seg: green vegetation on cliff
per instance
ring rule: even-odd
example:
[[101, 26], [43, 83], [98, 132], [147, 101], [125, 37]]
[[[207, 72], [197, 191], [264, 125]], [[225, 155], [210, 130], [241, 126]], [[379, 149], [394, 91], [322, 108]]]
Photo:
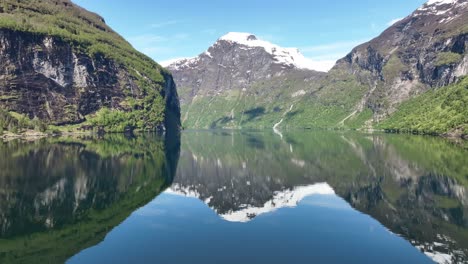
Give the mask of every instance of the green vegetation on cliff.
[[17, 113], [11, 113], [1, 108], [0, 109], [0, 135], [5, 131], [9, 131], [15, 133], [20, 133], [24, 130], [30, 129], [42, 132], [45, 132], [48, 128], [47, 124], [37, 118], [33, 118], [32, 120], [25, 116]]
[[394, 114], [384, 121], [377, 125], [380, 128], [400, 132], [407, 132], [431, 134], [442, 134], [457, 131], [465, 135], [468, 133], [468, 78], [465, 78], [455, 84], [429, 91], [402, 104]]
[[[191, 103], [182, 106], [182, 118], [184, 127], [191, 128], [266, 128], [271, 129], [274, 125], [283, 120], [279, 126], [281, 128], [361, 128], [367, 120], [371, 119], [372, 113], [366, 110], [362, 115], [347, 122], [341, 122], [352, 113], [366, 91], [367, 87], [359, 83], [355, 77], [340, 70], [332, 70], [327, 77], [322, 80], [312, 81], [305, 81], [306, 77], [300, 74], [289, 74], [253, 83], [246, 91], [232, 90], [224, 91], [214, 95], [199, 95], [193, 99]], [[188, 88], [180, 87], [179, 91], [186, 92]]]
[[360, 119], [353, 120], [352, 124], [345, 123], [349, 117], [353, 116], [353, 111], [356, 106], [364, 95], [368, 88], [364, 85], [360, 84], [356, 77], [338, 69], [332, 69], [327, 76], [320, 84], [319, 89], [313, 92], [311, 96], [303, 98], [297, 105], [297, 110], [288, 114], [285, 120], [285, 126], [295, 128], [353, 128], [357, 126], [362, 127], [365, 120]]
[[451, 52], [443, 52], [438, 54], [437, 59], [435, 65], [438, 66], [448, 65], [452, 64], [457, 63], [462, 59], [462, 56], [460, 54]]
[[[0, 108], [4, 108], [0, 114], [0, 135], [4, 129], [16, 133], [29, 129], [46, 130], [49, 124], [53, 128], [67, 126], [58, 130], [75, 130], [81, 127], [87, 130], [91, 127], [102, 129], [109, 132], [122, 132], [126, 130], [155, 130], [160, 128], [172, 118], [178, 118], [178, 107], [172, 98], [177, 96], [170, 74], [150, 58], [134, 49], [127, 41], [106, 25], [103, 18], [76, 5], [69, 0], [4, 0], [0, 5], [0, 36], [13, 46], [19, 41], [23, 42], [21, 50], [8, 50], [1, 56], [24, 57], [25, 63], [7, 59], [0, 65], [6, 69], [0, 74], [5, 81], [0, 87]], [[73, 81], [61, 82], [36, 69], [31, 58], [35, 57], [54, 68], [47, 71], [62, 71], [60, 64], [69, 65], [69, 58], [60, 58], [70, 53], [69, 49], [73, 52], [75, 68], [65, 67], [73, 73], [62, 72], [50, 75], [73, 75]], [[29, 81], [16, 80], [19, 74], [29, 76], [44, 74]], [[70, 90], [74, 89], [75, 93], [64, 92], [60, 89], [48, 87], [53, 85]], [[38, 102], [27, 103], [28, 107], [22, 107], [29, 98], [37, 98]], [[17, 112], [26, 118], [18, 119], [10, 114]], [[86, 69], [77, 77], [77, 69]], [[42, 88], [31, 91], [30, 86]], [[37, 125], [35, 119], [39, 119], [42, 123]], [[82, 79], [77, 84], [75, 77]], [[49, 98], [54, 98], [55, 102], [49, 102]], [[45, 81], [39, 78], [50, 78]]]
[[106, 25], [103, 19], [98, 15], [90, 12], [74, 4], [68, 0], [34, 0], [23, 1], [15, 0], [3, 0], [0, 9], [0, 29], [8, 29], [16, 31], [27, 32], [56, 37], [67, 42], [71, 42], [75, 49], [84, 51], [93, 56], [103, 55], [107, 58], [114, 59], [120, 63], [133, 69], [134, 76], [139, 78], [142, 83], [146, 80], [138, 74], [143, 74], [153, 81], [161, 83], [165, 81], [161, 72], [163, 69], [151, 59], [143, 54], [135, 50], [128, 42]]

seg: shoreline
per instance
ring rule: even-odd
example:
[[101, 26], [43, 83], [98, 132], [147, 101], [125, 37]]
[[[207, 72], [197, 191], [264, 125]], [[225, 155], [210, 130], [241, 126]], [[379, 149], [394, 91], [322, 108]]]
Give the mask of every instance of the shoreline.
[[17, 134], [9, 132], [4, 133], [0, 135], [0, 139], [4, 142], [6, 142], [19, 139], [22, 140], [29, 141], [33, 141], [45, 138], [54, 137], [66, 136], [91, 135], [97, 134], [98, 133], [90, 132], [70, 132], [50, 133], [42, 132], [31, 130], [29, 130], [22, 133]]
[[[17, 134], [9, 132], [8, 131], [0, 134], [0, 140], [4, 142], [8, 142], [14, 140], [18, 140], [32, 141], [39, 140], [45, 138], [57, 137], [66, 136], [98, 136], [104, 134], [128, 134], [128, 132], [108, 132], [84, 131], [74, 131], [54, 132], [50, 133], [31, 130], [27, 130], [27, 131]], [[317, 129], [315, 130], [336, 131], [352, 131], [364, 133], [381, 133], [391, 135], [391, 134], [402, 135], [427, 136], [435, 138], [447, 139], [448, 140], [460, 143], [461, 142], [468, 142], [468, 135], [457, 133], [431, 134], [425, 133], [421, 133], [399, 132], [393, 130], [369, 129], [344, 129]], [[285, 131], [299, 131], [297, 130], [311, 131], [315, 129], [306, 128], [304, 129], [285, 129]], [[133, 131], [137, 134], [142, 131]], [[188, 130], [192, 130], [190, 129], [183, 129], [180, 131]], [[230, 129], [233, 130], [244, 130], [242, 129]], [[201, 129], [204, 130], [213, 130], [211, 129]], [[261, 130], [268, 130], [266, 129], [258, 129]]]

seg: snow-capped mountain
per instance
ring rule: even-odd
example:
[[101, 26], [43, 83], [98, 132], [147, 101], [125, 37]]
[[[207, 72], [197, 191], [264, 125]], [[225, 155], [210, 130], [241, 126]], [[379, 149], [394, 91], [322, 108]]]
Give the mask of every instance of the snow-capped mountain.
[[[176, 183], [171, 186], [166, 192], [172, 194], [201, 199], [225, 220], [231, 222], [248, 222], [260, 215], [270, 213], [282, 208], [288, 208], [296, 207], [305, 197], [313, 195], [327, 195], [336, 196], [334, 190], [326, 183], [318, 183], [305, 186], [299, 186], [289, 189], [283, 189], [275, 192], [271, 195], [273, 196], [261, 197], [268, 200], [263, 201], [263, 204], [258, 206], [247, 204], [243, 204], [238, 208], [233, 208], [225, 212], [220, 212], [219, 208], [216, 208], [216, 204], [220, 201], [214, 201], [210, 204], [213, 198], [213, 195], [203, 200], [202, 194], [198, 193], [195, 186], [190, 186], [184, 187]], [[222, 188], [218, 191], [223, 191], [226, 189]]]
[[323, 66], [316, 62], [303, 56], [297, 48], [284, 48], [264, 40], [259, 39], [254, 35], [250, 33], [230, 32], [217, 40], [217, 42], [207, 51], [196, 57], [180, 59], [175, 61], [170, 61], [168, 65], [162, 65], [172, 69], [181, 69], [193, 67], [196, 67], [200, 60], [204, 57], [212, 58], [210, 49], [215, 49], [217, 45], [222, 45], [222, 42], [226, 42], [234, 46], [240, 46], [240, 48], [245, 50], [250, 49], [262, 49], [267, 53], [272, 56], [272, 58], [276, 64], [287, 67], [294, 67], [299, 69], [314, 70], [327, 70]]
[[467, 50], [468, 40], [467, 36], [468, 28], [468, 0], [429, 0], [419, 8], [387, 29], [379, 36], [357, 47], [343, 59], [339, 60], [331, 72], [335, 69], [349, 72], [358, 77], [364, 85], [369, 86], [369, 91], [357, 106], [358, 113], [366, 106], [370, 108], [374, 114], [374, 121], [384, 119], [393, 114], [401, 103], [431, 89], [446, 86], [455, 82], [468, 73], [468, 55]]
[[466, 7], [468, 4], [467, 0], [430, 0], [427, 2], [421, 7], [417, 9], [416, 14], [423, 12], [425, 13], [429, 13], [437, 15], [444, 15], [448, 13], [453, 14], [451, 11], [455, 10], [455, 8], [459, 8]]
[[[311, 90], [310, 86], [316, 85], [325, 73], [312, 70], [314, 63], [306, 58], [296, 48], [284, 48], [258, 38], [254, 34], [232, 32], [221, 37], [206, 51], [194, 58], [183, 59], [170, 64], [167, 68], [173, 75], [178, 88], [182, 109], [182, 120], [187, 123], [192, 123], [198, 127], [235, 127], [242, 126], [242, 120], [234, 120], [238, 117], [244, 116], [244, 112], [260, 107], [264, 104], [275, 108], [276, 113], [282, 113], [291, 107], [291, 99], [298, 99]], [[216, 113], [217, 117], [204, 121], [197, 120], [204, 115], [208, 113]], [[205, 102], [219, 101], [226, 101], [221, 104], [205, 104]], [[187, 112], [189, 107], [197, 111]], [[279, 103], [273, 106], [272, 101]], [[302, 96], [292, 96], [296, 93]], [[253, 119], [242, 119], [246, 121]]]

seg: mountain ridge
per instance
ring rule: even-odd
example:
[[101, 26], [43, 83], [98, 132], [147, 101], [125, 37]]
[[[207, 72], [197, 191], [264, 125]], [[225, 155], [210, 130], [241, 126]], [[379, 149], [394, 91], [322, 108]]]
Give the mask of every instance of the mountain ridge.
[[204, 55], [211, 56], [209, 50], [214, 46], [218, 45], [220, 41], [228, 42], [234, 45], [238, 45], [245, 46], [245, 48], [263, 48], [268, 53], [272, 55], [279, 65], [284, 65], [290, 67], [295, 67], [299, 69], [320, 71], [324, 70], [319, 70], [320, 66], [314, 61], [303, 56], [298, 48], [286, 48], [258, 38], [255, 34], [243, 32], [229, 32], [222, 36], [206, 51], [196, 57], [177, 59], [175, 61], [171, 61], [167, 64], [163, 65], [164, 67], [171, 68], [187, 67], [201, 56]]
[[[292, 64], [290, 70], [286, 72], [287, 64], [279, 69], [268, 68], [271, 62], [257, 54], [248, 54], [245, 47], [252, 49], [248, 44], [257, 41], [255, 36], [247, 33], [231, 33], [221, 38], [203, 54], [188, 61], [171, 64], [168, 68], [173, 74], [182, 95], [183, 122], [185, 127], [194, 128], [246, 128], [339, 128], [368, 129], [379, 128], [391, 130], [396, 127], [387, 127], [388, 123], [378, 125], [398, 111], [401, 104], [429, 91], [457, 83], [468, 74], [467, 36], [468, 30], [468, 3], [461, 0], [429, 1], [409, 15], [391, 26], [375, 38], [356, 47], [342, 59], [338, 60], [334, 67], [326, 74], [307, 72], [301, 74], [291, 73], [302, 70]], [[226, 65], [221, 62], [210, 66], [209, 61], [229, 61], [240, 57], [244, 59], [230, 68], [233, 83], [238, 76], [249, 72], [257, 72], [262, 68], [263, 79], [248, 79], [242, 84], [241, 95], [235, 92], [228, 77], [222, 75]], [[453, 130], [464, 130], [466, 121], [445, 122], [441, 119], [443, 115], [438, 115], [440, 122], [445, 124], [436, 129], [410, 131], [421, 133], [446, 134]], [[462, 88], [462, 104], [468, 104], [468, 97]], [[223, 52], [213, 53], [213, 47], [224, 46]], [[452, 108], [445, 110], [458, 112], [460, 108]], [[245, 50], [232, 48], [239, 45]], [[215, 82], [205, 82], [209, 78]], [[260, 94], [264, 96], [270, 98], [259, 98]], [[249, 115], [247, 121], [242, 117]], [[222, 38], [229, 40], [226, 44]], [[197, 80], [191, 83], [186, 80]], [[313, 78], [312, 84], [307, 82]], [[465, 130], [462, 135], [468, 134]], [[246, 103], [250, 99], [254, 101]]]

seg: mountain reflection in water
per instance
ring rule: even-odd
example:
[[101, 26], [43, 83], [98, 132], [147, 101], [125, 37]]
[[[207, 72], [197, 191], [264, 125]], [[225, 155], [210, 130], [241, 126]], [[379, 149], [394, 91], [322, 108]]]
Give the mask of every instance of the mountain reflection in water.
[[466, 150], [447, 141], [437, 138], [399, 135], [364, 135], [355, 133], [305, 132], [283, 133], [283, 138], [268, 132], [223, 132], [214, 133], [198, 132], [184, 133], [183, 144], [177, 175], [171, 187], [170, 192], [199, 198], [223, 218], [229, 221], [247, 222], [259, 215], [287, 206], [294, 206], [308, 195], [316, 193], [337, 195], [344, 198], [352, 207], [373, 217], [393, 232], [402, 236], [427, 255], [440, 263], [455, 263], [468, 261], [468, 194], [468, 154]]
[[[128, 138], [121, 135], [109, 135], [102, 138], [58, 138], [29, 142], [13, 141], [0, 144], [1, 159], [0, 164], [0, 263], [61, 263], [68, 259], [69, 263], [130, 262], [234, 263], [248, 259], [257, 263], [302, 262], [306, 261], [360, 263], [364, 261], [428, 263], [430, 258], [438, 263], [462, 263], [468, 261], [468, 194], [468, 173], [467, 150], [443, 139], [414, 136], [305, 131], [282, 132], [281, 137], [271, 131], [185, 131], [180, 138], [164, 139], [153, 134]], [[391, 233], [401, 235], [407, 242]], [[374, 227], [378, 222], [384, 227]]]

